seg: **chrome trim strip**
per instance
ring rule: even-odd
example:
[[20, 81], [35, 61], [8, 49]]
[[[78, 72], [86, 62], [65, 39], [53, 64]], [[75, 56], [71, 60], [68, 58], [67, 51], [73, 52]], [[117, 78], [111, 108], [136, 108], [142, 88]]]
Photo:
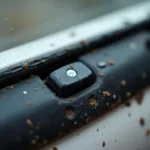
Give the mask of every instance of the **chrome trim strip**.
[[[61, 48], [70, 45], [74, 44], [84, 39], [85, 40], [99, 35], [104, 35], [110, 32], [120, 29], [125, 28], [125, 22], [127, 21], [131, 23], [132, 24], [136, 24], [140, 22], [141, 22], [147, 18], [150, 12], [150, 2], [145, 2], [132, 7], [126, 8], [108, 15], [89, 21], [82, 24], [57, 33], [37, 40], [8, 50], [0, 53], [0, 72], [2, 72], [8, 69], [9, 68], [34, 58], [46, 55], [50, 55], [53, 52], [55, 52]], [[72, 33], [74, 33], [74, 36], [72, 36]]]

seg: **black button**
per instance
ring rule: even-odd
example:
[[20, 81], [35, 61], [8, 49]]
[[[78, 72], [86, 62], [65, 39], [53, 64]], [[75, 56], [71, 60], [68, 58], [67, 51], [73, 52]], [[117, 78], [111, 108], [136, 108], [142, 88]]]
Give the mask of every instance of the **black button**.
[[94, 82], [94, 78], [95, 80], [93, 72], [82, 63], [80, 62], [76, 62], [58, 69], [50, 74], [48, 78], [48, 83], [53, 90], [55, 91], [58, 96], [62, 97], [66, 97], [71, 95], [84, 88]]

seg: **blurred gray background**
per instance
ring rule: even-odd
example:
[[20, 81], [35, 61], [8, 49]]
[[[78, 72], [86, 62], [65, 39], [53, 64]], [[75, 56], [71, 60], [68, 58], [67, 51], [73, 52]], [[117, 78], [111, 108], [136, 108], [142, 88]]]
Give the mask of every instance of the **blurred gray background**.
[[144, 2], [144, 0], [0, 0], [0, 51], [2, 51], [28, 42], [50, 34], [81, 23], [86, 21], [97, 17], [117, 9], [136, 4], [139, 2]]

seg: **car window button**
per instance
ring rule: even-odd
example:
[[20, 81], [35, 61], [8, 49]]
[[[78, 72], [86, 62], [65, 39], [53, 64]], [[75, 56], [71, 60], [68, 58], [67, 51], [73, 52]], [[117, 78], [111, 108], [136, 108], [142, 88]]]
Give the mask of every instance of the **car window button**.
[[82, 63], [80, 62], [74, 62], [76, 63], [69, 64], [56, 70], [50, 74], [47, 81], [48, 81], [48, 85], [55, 91], [58, 96], [62, 97], [66, 97], [71, 95], [75, 93], [84, 88], [92, 83], [93, 83], [94, 79], [94, 75], [92, 71]]

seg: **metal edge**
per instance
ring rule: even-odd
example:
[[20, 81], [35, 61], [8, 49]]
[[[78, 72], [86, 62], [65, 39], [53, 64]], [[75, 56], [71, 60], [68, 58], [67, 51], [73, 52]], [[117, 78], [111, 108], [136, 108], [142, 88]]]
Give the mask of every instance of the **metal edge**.
[[[119, 30], [126, 28], [126, 22], [128, 22], [133, 25], [141, 22], [145, 20], [149, 17], [150, 9], [150, 2], [144, 2], [146, 3], [141, 3], [135, 6], [123, 9], [102, 17], [89, 21], [82, 24], [57, 33], [37, 40], [8, 50], [4, 51], [0, 53], [0, 72], [6, 71], [7, 70], [12, 67], [17, 66], [22, 63], [39, 57], [46, 56], [55, 55], [52, 53], [57, 52], [64, 47], [75, 44], [82, 40], [87, 40], [93, 38], [97, 36], [103, 36], [109, 33], [114, 31]], [[72, 32], [73, 34], [75, 36], [72, 36]]]

